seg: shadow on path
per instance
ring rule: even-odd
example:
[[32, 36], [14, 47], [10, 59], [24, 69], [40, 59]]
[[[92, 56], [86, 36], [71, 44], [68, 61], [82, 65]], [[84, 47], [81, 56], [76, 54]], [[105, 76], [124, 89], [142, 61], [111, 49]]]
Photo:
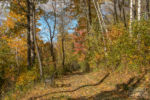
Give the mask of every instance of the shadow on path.
[[[131, 94], [140, 84], [146, 74], [146, 73], [141, 76], [134, 77], [130, 78], [128, 82], [126, 83], [118, 84], [116, 85], [116, 89], [115, 89], [111, 91], [104, 91], [100, 93], [88, 98], [86, 97], [81, 97], [73, 99], [74, 98], [67, 99], [70, 100], [127, 100], [128, 98], [132, 98], [131, 100], [132, 100], [134, 99], [131, 97]], [[146, 100], [148, 99], [144, 99], [143, 97], [139, 97], [135, 99], [134, 100]], [[149, 98], [148, 100], [149, 100], [150, 100]]]
[[[43, 97], [51, 94], [62, 93], [69, 92], [73, 92], [85, 87], [96, 86], [101, 84], [110, 74], [111, 73], [107, 73], [100, 81], [94, 84], [83, 85], [76, 88], [72, 90], [61, 91], [48, 93], [46, 94], [35, 97], [32, 97], [28, 100], [35, 100]], [[77, 98], [76, 100], [78, 100]], [[83, 98], [83, 100], [84, 100], [84, 99]]]
[[[127, 82], [119, 84], [117, 84], [115, 89], [110, 91], [103, 91], [97, 94], [90, 97], [86, 97], [85, 95], [85, 97], [73, 98], [68, 98], [64, 100], [130, 100], [128, 99], [133, 100], [150, 100], [150, 99], [144, 99], [146, 98], [142, 96], [140, 97], [135, 98], [131, 97], [131, 96], [138, 87], [139, 89], [139, 87], [143, 81], [144, 80], [144, 76], [148, 73], [145, 72], [145, 73], [139, 76], [137, 76], [130, 78]], [[34, 100], [39, 99], [45, 96], [52, 94], [60, 93], [69, 92], [73, 92], [85, 87], [94, 86], [100, 85], [110, 74], [109, 73], [105, 75], [100, 81], [95, 84], [91, 84], [80, 86], [77, 88], [72, 90], [66, 91], [61, 91], [49, 93], [39, 96], [30, 98], [30, 100]], [[50, 99], [48, 100], [60, 100], [61, 97], [59, 97]], [[145, 87], [142, 87], [143, 90], [140, 91], [145, 91], [144, 88]]]

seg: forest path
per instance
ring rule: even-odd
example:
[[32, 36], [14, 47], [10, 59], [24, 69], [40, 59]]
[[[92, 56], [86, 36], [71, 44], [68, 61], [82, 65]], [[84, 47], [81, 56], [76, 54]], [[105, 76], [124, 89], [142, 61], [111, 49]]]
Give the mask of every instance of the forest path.
[[[24, 100], [106, 100], [106, 97], [111, 98], [107, 100], [110, 100], [116, 98], [125, 98], [127, 97], [122, 94], [125, 94], [126, 91], [123, 90], [124, 88], [121, 90], [121, 88], [125, 86], [121, 84], [131, 85], [136, 86], [135, 84], [139, 84], [140, 82], [139, 83], [138, 79], [134, 80], [134, 78], [137, 78], [135, 75], [136, 74], [131, 72], [125, 73], [120, 73], [116, 72], [109, 74], [107, 73], [109, 72], [101, 71], [96, 71], [98, 72], [93, 72], [84, 74], [80, 73], [75, 73], [71, 75], [69, 75], [63, 76], [63, 77], [56, 80], [56, 83], [58, 87], [54, 88], [50, 87], [51, 86], [46, 86], [43, 84], [38, 85], [34, 87], [35, 88], [30, 90], [23, 99]], [[141, 78], [138, 76], [141, 81], [144, 76]], [[120, 87], [119, 88], [119, 89], [116, 88]], [[116, 100], [121, 100], [119, 99], [118, 99]], [[127, 100], [125, 99], [124, 99], [122, 100]]]

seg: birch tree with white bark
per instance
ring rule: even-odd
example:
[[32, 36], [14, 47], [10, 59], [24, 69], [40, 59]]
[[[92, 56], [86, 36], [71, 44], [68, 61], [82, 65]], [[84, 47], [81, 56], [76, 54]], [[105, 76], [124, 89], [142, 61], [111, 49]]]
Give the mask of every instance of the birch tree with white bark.
[[93, 1], [93, 2], [97, 15], [100, 26], [103, 36], [104, 47], [105, 55], [107, 55], [106, 52], [107, 51], [105, 38], [104, 34], [107, 32], [107, 28], [106, 30], [105, 25], [102, 15], [99, 5], [99, 3], [94, 0]]
[[132, 37], [132, 28], [133, 16], [133, 0], [130, 0], [130, 16], [129, 29], [130, 36]]
[[141, 19], [141, 0], [138, 0], [138, 21], [142, 20]]

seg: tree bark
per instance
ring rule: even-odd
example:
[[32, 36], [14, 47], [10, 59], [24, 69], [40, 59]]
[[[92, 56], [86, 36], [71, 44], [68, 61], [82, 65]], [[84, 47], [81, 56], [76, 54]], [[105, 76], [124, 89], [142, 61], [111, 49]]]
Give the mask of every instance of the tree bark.
[[141, 0], [138, 0], [138, 21], [142, 20], [141, 19]]
[[147, 16], [149, 20], [150, 14], [150, 4], [149, 6], [150, 0], [146, 0], [146, 4]]
[[64, 70], [65, 68], [65, 43], [64, 45], [65, 39], [65, 19], [64, 21], [65, 11], [63, 9], [63, 4], [61, 4], [61, 8], [62, 8], [61, 12], [62, 12], [60, 17], [61, 25], [61, 30], [60, 28], [61, 36], [61, 41], [62, 49], [61, 47], [62, 51], [62, 66]]
[[16, 46], [16, 52], [15, 53], [16, 59], [16, 63], [17, 67], [19, 67], [19, 63], [18, 52], [18, 48]]
[[[97, 3], [98, 11], [101, 19], [103, 30], [104, 28], [104, 33], [106, 33], [109, 31], [107, 30], [105, 22], [101, 11], [101, 6], [100, 8], [98, 1]], [[108, 34], [106, 34], [106, 35], [107, 35]]]
[[[49, 23], [47, 18], [45, 16], [44, 19], [49, 29], [50, 38], [49, 36], [50, 40], [50, 50], [53, 62], [54, 67], [55, 71], [57, 66], [56, 64], [56, 60], [54, 52], [54, 49], [53, 42], [54, 35], [55, 31], [54, 33], [55, 29], [55, 25], [54, 28], [53, 34], [52, 35], [51, 27]], [[55, 22], [55, 24], [56, 24], [56, 23]]]
[[88, 10], [89, 22], [90, 26], [92, 24], [92, 20], [91, 7], [91, 0], [88, 0]]
[[114, 13], [115, 17], [114, 20], [115, 18], [115, 23], [118, 22], [118, 18], [117, 9], [117, 4], [116, 6], [117, 2], [116, 1], [118, 0], [113, 0], [114, 2]]
[[34, 5], [34, 0], [30, 0], [31, 4], [29, 5], [31, 6], [30, 13], [31, 15], [30, 16], [31, 24], [30, 22], [31, 31], [30, 29], [30, 34], [31, 38], [30, 36], [31, 44], [31, 61], [32, 67], [35, 62], [35, 54], [36, 56], [35, 49], [34, 36], [34, 24], [33, 26], [34, 22], [33, 14], [34, 12], [34, 7], [33, 9]]
[[36, 23], [35, 12], [36, 14], [35, 9], [35, 4], [33, 2], [33, 36], [35, 37], [33, 37], [36, 49], [37, 53], [37, 56], [39, 64], [40, 74], [42, 80], [43, 76], [43, 68], [41, 59], [40, 52], [38, 46], [38, 44], [36, 38]]
[[51, 40], [50, 45], [50, 50], [52, 58], [54, 65], [54, 70], [56, 70], [56, 60], [54, 51], [53, 42], [53, 38], [51, 38], [50, 42]]
[[64, 37], [62, 37], [62, 59], [63, 57], [62, 62], [63, 70], [65, 67], [65, 54], [64, 41]]
[[107, 51], [106, 45], [105, 34], [106, 31], [104, 29], [103, 23], [101, 19], [101, 17], [102, 17], [100, 13], [102, 13], [98, 10], [100, 10], [99, 7], [96, 6], [96, 4], [95, 0], [93, 0], [94, 5], [97, 15], [99, 23], [102, 33], [103, 37], [102, 36], [103, 40], [104, 46], [105, 57], [107, 55], [106, 51]]
[[135, 0], [134, 7], [134, 17], [136, 20], [137, 16], [137, 0]]
[[30, 5], [30, 1], [28, 0], [26, 0], [27, 4], [27, 48], [28, 46], [27, 54], [27, 65], [29, 70], [31, 66], [31, 46], [30, 33], [30, 29], [31, 31], [30, 26], [30, 21], [31, 23], [30, 18], [30, 8], [31, 10]]
[[124, 25], [127, 29], [126, 17], [125, 10], [125, 1], [124, 0], [122, 1], [123, 9], [123, 15]]
[[120, 19], [122, 20], [122, 1], [118, 0], [118, 4], [119, 10], [120, 14], [119, 12], [120, 15]]
[[132, 37], [132, 28], [133, 16], [133, 0], [130, 0], [130, 16], [129, 29], [130, 36]]
[[65, 35], [64, 28], [64, 18], [62, 17], [66, 14], [63, 13], [61, 16], [61, 34], [62, 40], [61, 38], [62, 48], [62, 66], [64, 70], [65, 68], [65, 51], [64, 44], [65, 37], [64, 33]]
[[[138, 25], [140, 25], [141, 15], [141, 0], [138, 0]], [[141, 33], [138, 32], [138, 50], [140, 50], [141, 37]]]

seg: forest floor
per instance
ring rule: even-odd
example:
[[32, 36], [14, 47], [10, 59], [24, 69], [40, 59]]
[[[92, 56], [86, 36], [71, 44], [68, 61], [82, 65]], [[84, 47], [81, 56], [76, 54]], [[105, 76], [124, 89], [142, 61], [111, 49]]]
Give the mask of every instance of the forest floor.
[[35, 87], [26, 93], [22, 100], [140, 100], [136, 98], [146, 98], [143, 100], [150, 100], [150, 98], [148, 94], [150, 93], [149, 90], [147, 90], [150, 86], [150, 81], [149, 83], [150, 77], [149, 79], [150, 74], [142, 73], [144, 74], [138, 74], [131, 72], [121, 72], [123, 73], [116, 72], [110, 73], [100, 70], [102, 71], [98, 71], [89, 73], [83, 73], [75, 72], [72, 74], [64, 76], [60, 78], [56, 79], [56, 83], [57, 87], [51, 87], [47, 85], [46, 86], [43, 84], [45, 83], [36, 85]]

